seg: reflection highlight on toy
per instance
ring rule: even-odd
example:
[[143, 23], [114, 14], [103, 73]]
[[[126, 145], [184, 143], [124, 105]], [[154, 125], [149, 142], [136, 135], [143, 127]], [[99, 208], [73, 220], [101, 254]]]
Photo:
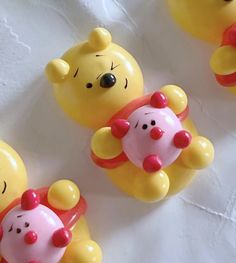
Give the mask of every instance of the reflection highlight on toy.
[[115, 185], [128, 194], [140, 200], [147, 202], [155, 202], [180, 191], [190, 183], [197, 169], [201, 169], [210, 165], [214, 157], [214, 148], [209, 140], [198, 135], [196, 128], [188, 116], [188, 98], [182, 89], [174, 85], [163, 86], [159, 91], [152, 94], [144, 95], [144, 89], [142, 72], [134, 58], [120, 46], [112, 42], [111, 34], [105, 28], [96, 28], [90, 34], [88, 40], [71, 48], [60, 58], [55, 59], [48, 63], [45, 71], [49, 81], [53, 84], [55, 97], [62, 108], [70, 117], [82, 125], [94, 130], [95, 132], [91, 142], [92, 158], [97, 165], [105, 169], [107, 174]]

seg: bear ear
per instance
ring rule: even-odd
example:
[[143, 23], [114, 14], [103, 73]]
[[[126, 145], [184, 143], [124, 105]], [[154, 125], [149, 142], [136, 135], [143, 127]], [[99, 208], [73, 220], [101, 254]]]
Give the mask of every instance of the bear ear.
[[91, 48], [92, 48], [97, 51], [102, 50], [109, 46], [112, 40], [112, 38], [110, 32], [104, 28], [96, 28], [90, 33], [89, 37], [88, 42]]
[[48, 79], [51, 83], [55, 83], [55, 84], [63, 82], [66, 78], [70, 70], [70, 65], [65, 61], [61, 59], [54, 59], [48, 63], [45, 69], [45, 73]]

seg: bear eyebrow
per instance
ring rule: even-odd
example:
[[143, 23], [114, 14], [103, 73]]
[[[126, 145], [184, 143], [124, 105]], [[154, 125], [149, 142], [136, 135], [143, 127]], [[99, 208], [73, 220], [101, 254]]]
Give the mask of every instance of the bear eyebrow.
[[79, 67], [78, 67], [73, 77], [75, 78], [77, 76], [79, 69]]
[[18, 215], [17, 218], [20, 218], [24, 216], [24, 214], [20, 214], [22, 215]]
[[96, 57], [104, 56], [106, 55], [96, 54]]
[[155, 113], [153, 112], [146, 112], [148, 113], [144, 113], [144, 115], [147, 115]]
[[137, 128], [139, 123], [139, 120], [138, 120], [135, 126], [135, 128]]

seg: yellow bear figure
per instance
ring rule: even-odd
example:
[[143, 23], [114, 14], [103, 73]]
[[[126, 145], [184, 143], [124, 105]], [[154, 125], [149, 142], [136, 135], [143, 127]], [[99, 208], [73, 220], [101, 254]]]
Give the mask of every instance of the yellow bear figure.
[[230, 87], [230, 91], [236, 92], [236, 39], [236, 0], [177, 0], [167, 0], [170, 11], [172, 15], [181, 27], [192, 35], [205, 41], [221, 45], [213, 54], [210, 61], [210, 65], [216, 76], [217, 81], [223, 86]]
[[[142, 73], [135, 59], [125, 50], [112, 42], [111, 34], [105, 28], [95, 28], [90, 34], [88, 40], [69, 49], [61, 58], [55, 59], [48, 63], [45, 70], [48, 80], [53, 84], [55, 97], [62, 108], [70, 117], [82, 125], [95, 130], [91, 143], [92, 157], [97, 164], [105, 169], [112, 182], [118, 186], [121, 190], [138, 199], [147, 202], [155, 202], [180, 191], [190, 183], [197, 169], [201, 169], [210, 165], [214, 157], [214, 149], [210, 141], [198, 135], [194, 125], [188, 117], [188, 106], [187, 97], [181, 88], [174, 85], [163, 86], [154, 96], [164, 100], [163, 105], [168, 102], [168, 109], [154, 109], [159, 113], [164, 112], [171, 115], [177, 124], [184, 128], [181, 146], [177, 145], [186, 149], [178, 150], [173, 162], [157, 171], [157, 161], [150, 157], [144, 169], [139, 167], [129, 160], [123, 152], [123, 146], [120, 140], [115, 137], [111, 127], [112, 120], [122, 118], [128, 118], [130, 114], [139, 108], [146, 105], [152, 100], [150, 95], [143, 95], [143, 80]], [[157, 126], [152, 135], [154, 139], [158, 137], [158, 129]], [[168, 126], [169, 119], [168, 115], [164, 121]], [[167, 141], [168, 146], [173, 147], [172, 142]], [[191, 133], [191, 139], [187, 132]], [[189, 144], [184, 145], [188, 140]]]
[[[102, 263], [102, 253], [100, 247], [95, 242], [91, 240], [88, 227], [84, 215], [86, 205], [84, 199], [80, 196], [80, 192], [77, 186], [73, 182], [66, 180], [60, 180], [51, 185], [48, 189], [39, 190], [39, 192], [47, 194], [47, 201], [51, 208], [64, 213], [72, 211], [75, 213], [78, 206], [81, 212], [81, 215], [78, 220], [71, 219], [74, 223], [71, 228], [72, 234], [72, 240], [68, 246], [64, 255], [60, 263]], [[0, 141], [0, 161], [1, 165], [0, 178], [1, 189], [0, 216], [0, 223], [8, 212], [8, 211], [18, 204], [18, 201], [22, 194], [27, 188], [27, 173], [23, 161], [15, 151], [8, 145], [2, 141]], [[68, 219], [71, 214], [66, 218]], [[81, 205], [79, 204], [81, 199]]]

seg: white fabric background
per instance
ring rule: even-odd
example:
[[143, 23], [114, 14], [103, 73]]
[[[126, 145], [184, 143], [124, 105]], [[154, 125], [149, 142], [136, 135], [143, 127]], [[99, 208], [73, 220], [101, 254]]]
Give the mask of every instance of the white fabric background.
[[[88, 200], [89, 208], [87, 215], [93, 237], [102, 246], [104, 253], [104, 263], [176, 263], [180, 262], [205, 263], [235, 262], [236, 252], [236, 171], [235, 165], [236, 147], [236, 97], [217, 85], [209, 69], [208, 60], [214, 47], [193, 39], [179, 29], [168, 15], [164, 0], [90, 0], [0, 0], [0, 136], [20, 153], [26, 164], [31, 186], [37, 187], [48, 184], [59, 178], [72, 178], [79, 184], [82, 192]], [[122, 194], [112, 185], [101, 170], [94, 166], [89, 157], [89, 141], [91, 133], [66, 117], [56, 104], [51, 89], [44, 76], [44, 67], [49, 60], [59, 56], [76, 42], [86, 39], [89, 32], [94, 26], [104, 26], [112, 32], [114, 40], [132, 53], [137, 59], [144, 73], [146, 91], [154, 91], [164, 84], [174, 83], [183, 87], [190, 97], [191, 115], [202, 134], [209, 137], [214, 142], [216, 150], [215, 162], [210, 169], [200, 172], [190, 187], [178, 195], [161, 203], [149, 205], [141, 203]]]

